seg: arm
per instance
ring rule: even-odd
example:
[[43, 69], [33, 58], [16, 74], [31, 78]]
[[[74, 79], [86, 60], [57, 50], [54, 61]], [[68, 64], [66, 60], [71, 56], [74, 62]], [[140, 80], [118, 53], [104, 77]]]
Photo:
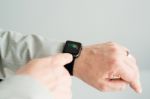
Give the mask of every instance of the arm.
[[11, 70], [16, 71], [19, 67], [20, 66], [24, 65], [26, 63], [30, 60], [34, 58], [44, 57], [47, 56], [51, 55], [55, 53], [61, 52], [63, 47], [63, 43], [62, 42], [58, 42], [47, 39], [42, 37], [38, 35], [24, 35], [20, 33], [7, 31], [2, 31], [1, 29], [0, 34], [0, 70], [4, 77], [4, 68], [7, 68]]
[[29, 76], [24, 76], [16, 75], [10, 78], [5, 79], [4, 81], [0, 83], [0, 99], [52, 99], [52, 97], [50, 91], [41, 84], [37, 82], [37, 81], [33, 79]]
[[74, 66], [74, 75], [86, 82], [88, 84], [98, 89], [99, 90], [106, 92], [111, 91], [121, 91], [125, 89], [128, 85], [138, 93], [140, 93], [142, 92], [142, 88], [140, 82], [140, 76], [139, 71], [136, 60], [129, 51], [128, 49], [123, 46], [113, 42], [106, 42], [108, 43], [97, 44], [86, 46], [82, 49], [80, 57], [76, 59]]
[[[127, 49], [117, 44], [112, 42], [107, 42], [109, 43], [105, 43], [87, 46], [84, 47], [79, 58], [75, 60], [74, 69], [74, 75], [87, 83], [92, 86], [100, 90], [105, 91], [118, 91], [122, 90], [129, 84], [135, 91], [140, 92], [141, 92], [141, 87], [139, 81], [139, 71], [134, 57], [131, 58], [127, 57], [126, 53]], [[0, 48], [1, 52], [1, 61], [2, 65], [0, 66], [5, 66], [11, 69], [12, 70], [16, 69], [23, 64], [24, 64], [29, 60], [33, 58], [51, 55], [52, 53], [61, 52], [63, 47], [63, 43], [55, 43], [48, 40], [46, 40], [41, 37], [36, 35], [32, 35], [24, 36], [20, 34], [13, 32], [2, 32], [0, 35], [1, 41], [2, 43]], [[112, 75], [119, 76], [119, 81], [118, 79], [114, 80], [112, 80]]]
[[72, 61], [72, 55], [68, 54], [64, 53], [66, 54], [59, 54], [47, 57], [35, 59], [32, 60], [25, 65], [21, 67], [21, 68], [17, 70], [16, 75], [9, 78], [7, 78], [2, 82], [0, 84], [0, 99], [52, 99], [51, 95], [55, 99], [71, 99], [72, 96], [71, 91], [71, 78], [69, 74], [65, 68], [64, 67], [65, 64], [67, 64]]

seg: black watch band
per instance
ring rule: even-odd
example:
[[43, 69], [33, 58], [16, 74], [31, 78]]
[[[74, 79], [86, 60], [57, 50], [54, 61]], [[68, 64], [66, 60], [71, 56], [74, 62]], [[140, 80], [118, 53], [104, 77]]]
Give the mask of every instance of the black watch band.
[[75, 60], [80, 54], [82, 48], [82, 44], [78, 42], [72, 41], [68, 41], [70, 40], [66, 41], [65, 45], [64, 46], [63, 53], [68, 53], [72, 54], [73, 58], [73, 61], [70, 63], [65, 65], [65, 67], [68, 71], [70, 74], [71, 75], [73, 75], [73, 69]]
[[2, 79], [0, 79], [0, 82], [4, 80]]
[[65, 67], [68, 71], [70, 75], [73, 75], [73, 70], [74, 66], [75, 58], [73, 58], [72, 62], [68, 64], [65, 65]]

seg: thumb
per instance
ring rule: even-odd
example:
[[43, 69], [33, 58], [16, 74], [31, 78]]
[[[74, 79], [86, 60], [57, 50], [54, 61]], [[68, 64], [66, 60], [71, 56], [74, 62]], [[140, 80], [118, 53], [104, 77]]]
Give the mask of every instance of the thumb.
[[69, 63], [73, 60], [73, 56], [71, 54], [67, 53], [60, 53], [54, 56], [53, 57], [54, 61], [58, 63], [58, 65], [63, 65], [63, 66]]

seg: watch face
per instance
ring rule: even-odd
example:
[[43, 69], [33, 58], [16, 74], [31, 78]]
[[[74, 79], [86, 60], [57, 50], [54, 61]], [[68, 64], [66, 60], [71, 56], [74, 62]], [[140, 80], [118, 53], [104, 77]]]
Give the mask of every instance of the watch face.
[[80, 55], [81, 47], [81, 43], [76, 42], [72, 41], [66, 41], [66, 44], [63, 51], [65, 53], [71, 53], [74, 57], [78, 57], [79, 53]]

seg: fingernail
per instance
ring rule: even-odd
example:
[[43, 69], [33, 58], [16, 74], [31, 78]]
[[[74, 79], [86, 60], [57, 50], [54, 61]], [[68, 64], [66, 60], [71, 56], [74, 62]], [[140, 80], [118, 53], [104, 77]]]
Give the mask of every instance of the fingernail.
[[142, 89], [140, 89], [136, 90], [137, 93], [140, 94], [142, 93]]
[[137, 93], [141, 94], [142, 93], [142, 89], [141, 85], [140, 80], [136, 81], [138, 82], [138, 86]]
[[141, 94], [142, 93], [142, 89], [140, 89], [138, 93]]

